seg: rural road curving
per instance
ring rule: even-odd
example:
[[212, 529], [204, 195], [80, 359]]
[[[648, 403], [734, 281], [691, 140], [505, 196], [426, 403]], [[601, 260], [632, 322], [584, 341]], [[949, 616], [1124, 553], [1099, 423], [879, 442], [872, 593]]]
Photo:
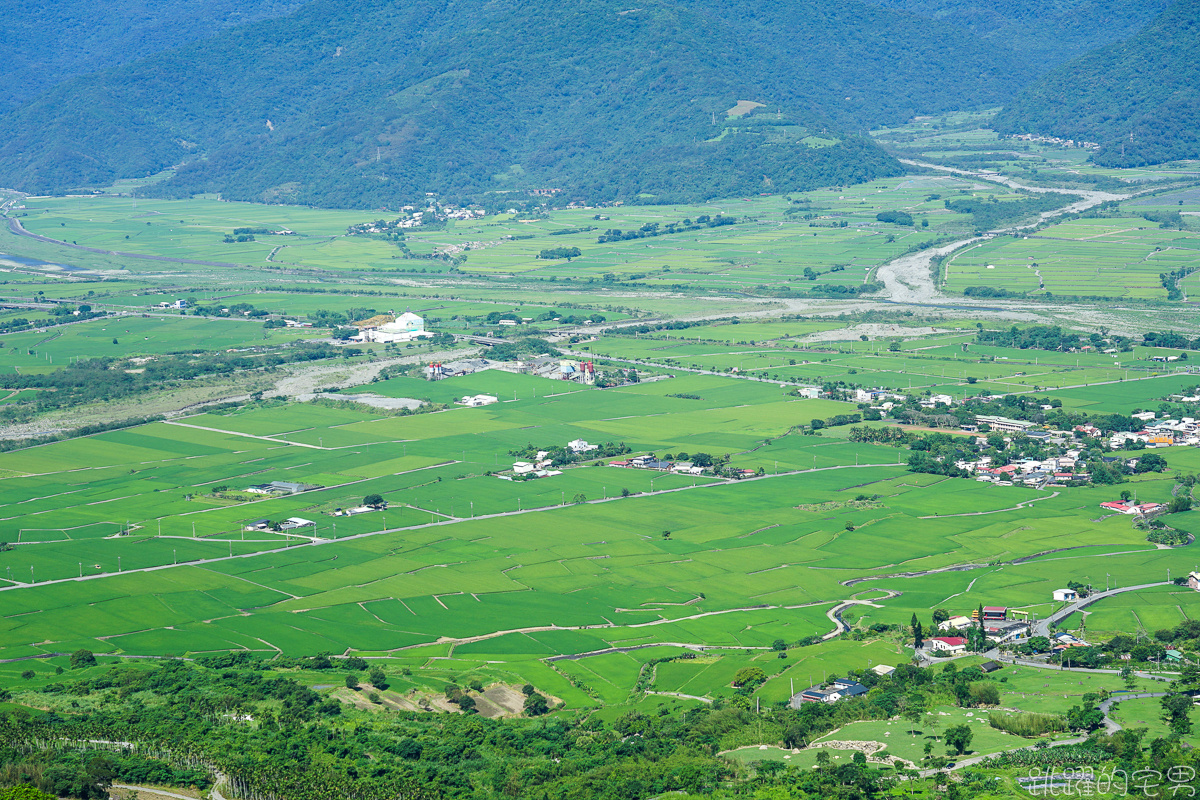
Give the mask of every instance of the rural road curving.
[[871, 600], [850, 600], [842, 602], [827, 611], [826, 616], [835, 625], [834, 630], [822, 636], [824, 641], [835, 637], [850, 630], [850, 626], [842, 619], [841, 613], [855, 605], [865, 605], [875, 608], [881, 608], [877, 601], [887, 600], [899, 596], [902, 592], [891, 590], [879, 590], [885, 592], [884, 596]]
[[24, 228], [20, 221], [15, 218], [9, 218], [8, 223], [9, 231], [16, 235], [33, 239], [40, 242], [52, 244], [76, 250], [102, 255], [188, 265], [209, 266], [238, 269], [244, 269], [245, 265], [214, 261], [196, 260], [151, 255], [107, 250], [78, 245], [33, 233]]
[[[1155, 698], [1166, 697], [1168, 693], [1142, 693], [1110, 697], [1101, 703], [1098, 707], [1104, 715], [1104, 722], [1107, 734], [1114, 734], [1123, 728], [1108, 716], [1112, 704], [1121, 702], [1125, 700]], [[957, 761], [955, 766], [946, 771], [956, 771], [988, 760], [1007, 753], [1037, 749], [1036, 744], [968, 758]], [[1049, 747], [1058, 747], [1079, 744], [1088, 741], [1088, 736], [1078, 736], [1071, 738], [1052, 742]], [[921, 770], [921, 777], [928, 777], [940, 771], [934, 769]]]
[[1125, 700], [1157, 698], [1166, 697], [1169, 693], [1163, 692], [1158, 693], [1146, 693], [1132, 694], [1117, 696], [1111, 696], [1099, 704], [1098, 708], [1104, 715], [1104, 722], [1106, 729], [1106, 733], [1112, 734], [1122, 730], [1122, 726], [1109, 717], [1109, 712], [1113, 704], [1121, 702]]
[[1052, 627], [1072, 614], [1100, 600], [1127, 592], [1136, 591], [1175, 584], [1165, 581], [1113, 589], [1103, 592], [1098, 592], [1067, 606], [1039, 621], [1033, 625], [1032, 636], [1048, 636]]

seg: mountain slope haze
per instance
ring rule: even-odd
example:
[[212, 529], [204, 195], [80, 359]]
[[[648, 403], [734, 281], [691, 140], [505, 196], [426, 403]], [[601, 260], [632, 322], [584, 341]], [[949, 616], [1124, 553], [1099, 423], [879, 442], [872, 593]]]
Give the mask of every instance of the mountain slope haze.
[[1103, 145], [1093, 160], [1105, 166], [1135, 166], [1200, 156], [1200, 0], [1179, 0], [1136, 36], [1064, 64], [1021, 93], [995, 120], [996, 129], [1006, 133], [1042, 133], [1097, 142]]
[[[185, 164], [155, 191], [178, 196], [214, 190], [230, 198], [365, 207], [384, 206], [431, 191], [460, 195], [494, 190], [553, 188], [580, 199], [705, 197], [860, 181], [899, 172], [899, 166], [865, 137], [846, 132], [964, 105], [999, 105], [1031, 75], [1005, 51], [972, 42], [954, 26], [852, 1], [792, 0], [755, 7], [724, 0], [620, 2], [379, 2], [364, 4], [316, 0], [288, 17], [258, 22], [128, 65], [73, 79], [0, 120], [0, 183], [32, 191], [60, 191]], [[765, 104], [750, 116], [725, 119], [739, 99]]]

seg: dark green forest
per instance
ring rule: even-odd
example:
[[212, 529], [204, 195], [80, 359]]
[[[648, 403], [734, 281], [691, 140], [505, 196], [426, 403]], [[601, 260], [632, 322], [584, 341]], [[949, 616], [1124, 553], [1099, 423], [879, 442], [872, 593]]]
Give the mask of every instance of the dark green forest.
[[146, 57], [160, 51], [210, 37], [223, 29], [289, 13], [303, 4], [303, 0], [107, 0], [100, 5], [84, 0], [57, 0], [52, 3], [7, 4], [4, 10], [4, 24], [0, 26], [0, 52], [4, 53], [5, 91], [0, 93], [0, 114], [36, 97], [62, 80]]
[[1135, 34], [1168, 6], [1170, 0], [993, 0], [983, 3], [973, 0], [876, 0], [877, 4], [957, 24], [983, 40], [1011, 50], [1025, 60], [1034, 71], [1040, 73], [1091, 50]]
[[1200, 0], [1179, 0], [1141, 32], [1131, 38], [1085, 55], [1056, 69], [1022, 93], [995, 118], [994, 126], [1003, 133], [1041, 133], [1096, 142], [1103, 145], [1093, 159], [1102, 166], [1131, 167], [1200, 156]]
[[[245, 653], [210, 657], [195, 665], [169, 660], [155, 665], [95, 666], [91, 652], [78, 651], [71, 671], [39, 690], [57, 710], [35, 714], [21, 708], [0, 711], [0, 787], [21, 783], [61, 797], [99, 798], [113, 782], [151, 782], [207, 788], [223, 774], [227, 793], [250, 800], [306, 798], [536, 798], [540, 800], [639, 800], [669, 792], [713, 797], [834, 798], [869, 800], [896, 795], [899, 770], [869, 764], [860, 753], [849, 763], [834, 765], [826, 754], [811, 771], [764, 763], [752, 772], [717, 754], [747, 737], [799, 747], [850, 721], [904, 716], [915, 721], [940, 703], [969, 708], [1003, 703], [1004, 685], [975, 667], [922, 669], [904, 665], [885, 678], [868, 671], [856, 676], [871, 688], [868, 694], [835, 704], [807, 703], [794, 710], [781, 703], [757, 713], [749, 697], [757, 685], [750, 675], [737, 697], [686, 711], [628, 712], [607, 722], [587, 713], [489, 721], [473, 713], [353, 712], [297, 682], [278, 666], [250, 660]], [[1096, 694], [1088, 695], [1064, 718], [1071, 728], [1091, 737], [1069, 754], [1073, 764], [1113, 761], [1128, 769], [1196, 764], [1196, 752], [1168, 739], [1143, 742], [1145, 729], [1105, 736]], [[989, 796], [993, 779], [967, 768], [949, 796], [955, 800]], [[346, 686], [356, 683], [368, 665], [320, 656], [295, 665], [347, 674]], [[940, 745], [939, 760], [970, 750], [971, 731], [958, 738], [949, 729]], [[446, 697], [469, 698], [476, 687], [447, 684]], [[371, 671], [371, 680], [384, 683], [388, 676]]]
[[[748, 6], [727, 0], [651, 0], [635, 10], [613, 0], [592, 0], [566, 5], [540, 0], [519, 4], [380, 2], [367, 5], [315, 0], [293, 15], [230, 29], [220, 36], [67, 82], [0, 120], [0, 184], [40, 192], [106, 184], [117, 177], [143, 175], [184, 162], [177, 175], [152, 190], [169, 197], [216, 190], [233, 199], [356, 207], [389, 207], [430, 190], [461, 199], [490, 190], [563, 189], [562, 199], [681, 199], [838, 185], [899, 173], [899, 165], [860, 134], [871, 125], [951, 108], [998, 105], [1034, 74], [1022, 62], [952, 26], [862, 3], [803, 0]], [[726, 124], [725, 112], [744, 99], [765, 103], [759, 114]]]

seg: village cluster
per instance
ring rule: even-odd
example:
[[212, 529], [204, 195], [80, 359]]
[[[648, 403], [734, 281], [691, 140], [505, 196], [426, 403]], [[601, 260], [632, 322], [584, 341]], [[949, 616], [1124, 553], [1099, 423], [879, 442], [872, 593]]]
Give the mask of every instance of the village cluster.
[[483, 209], [461, 208], [454, 205], [443, 205], [433, 201], [428, 207], [419, 210], [416, 206], [408, 205], [401, 208], [401, 215], [392, 221], [380, 220], [352, 226], [347, 231], [352, 235], [384, 234], [400, 229], [408, 229], [421, 227], [452, 219], [457, 220], [473, 220], [487, 215]]

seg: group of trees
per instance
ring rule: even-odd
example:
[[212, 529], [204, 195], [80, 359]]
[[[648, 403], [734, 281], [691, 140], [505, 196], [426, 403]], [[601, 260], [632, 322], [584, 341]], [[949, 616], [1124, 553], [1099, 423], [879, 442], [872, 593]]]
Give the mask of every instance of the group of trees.
[[537, 257], [539, 259], [557, 260], [566, 259], [569, 263], [573, 258], [581, 256], [581, 250], [577, 247], [542, 248]]
[[904, 226], [912, 226], [914, 223], [913, 217], [908, 212], [898, 211], [885, 211], [877, 214], [876, 219], [881, 222], [889, 223]]
[[[1156, 630], [1151, 636], [1134, 636], [1119, 634], [1102, 644], [1085, 647], [1072, 648], [1062, 654], [1060, 659], [1065, 663], [1092, 668], [1101, 668], [1117, 663], [1128, 665], [1160, 665], [1164, 662], [1166, 651], [1172, 649], [1182, 651], [1194, 660], [1200, 660], [1200, 621], [1187, 620], [1172, 628]], [[1200, 683], [1193, 688], [1200, 692]]]
[[1039, 213], [1060, 208], [1075, 201], [1075, 196], [1052, 192], [1024, 193], [1020, 199], [1011, 201], [1000, 201], [993, 197], [986, 198], [974, 197], [949, 198], [944, 201], [945, 208], [953, 212], [972, 216], [974, 228], [980, 232], [994, 229], [1018, 222]]
[[815, 431], [828, 427], [836, 427], [855, 424], [862, 421], [862, 415], [857, 413], [839, 414], [823, 419], [815, 418], [810, 421], [810, 428]]
[[645, 223], [639, 229], [630, 231], [623, 231], [619, 229], [611, 229], [607, 230], [597, 238], [597, 243], [601, 244], [695, 231], [707, 228], [713, 228], [737, 224], [739, 220], [719, 214], [715, 216], [702, 215], [693, 220], [686, 218], [680, 222], [669, 222], [665, 224], [654, 222]]
[[1184, 335], [1174, 332], [1159, 332], [1151, 331], [1143, 334], [1143, 343], [1149, 347], [1153, 347], [1186, 350], [1200, 350], [1200, 337], [1191, 339]]
[[192, 313], [197, 316], [216, 317], [239, 317], [262, 318], [271, 313], [266, 310], [257, 308], [251, 303], [235, 303], [227, 306], [219, 304], [204, 306], [195, 306]]
[[16, 317], [0, 321], [0, 333], [12, 333], [39, 328], [46, 328], [67, 323], [84, 321], [107, 316], [107, 312], [101, 311], [93, 311], [91, 306], [86, 304], [76, 307], [66, 304], [61, 304], [52, 308], [52, 317], [31, 320], [24, 317]]
[[577, 453], [561, 445], [536, 446], [531, 443], [522, 448], [518, 448], [508, 451], [509, 455], [521, 460], [535, 461], [539, 452], [547, 453], [543, 458], [550, 460], [552, 466], [557, 467], [602, 458], [616, 457], [633, 451], [623, 442], [618, 443], [608, 442], [599, 445], [595, 450]]
[[188, 351], [160, 356], [139, 366], [139, 372], [129, 372], [130, 362], [123, 357], [105, 356], [77, 360], [62, 368], [43, 374], [21, 375], [13, 374], [0, 376], [0, 388], [11, 389], [31, 388], [49, 390], [34, 392], [28, 399], [22, 398], [17, 402], [30, 404], [40, 411], [65, 408], [84, 403], [119, 399], [163, 389], [204, 375], [221, 375], [248, 370], [275, 367], [283, 364], [343, 356], [342, 352], [327, 344], [297, 343], [287, 348], [261, 353], [198, 352]]
[[[1193, 266], [1184, 266], [1176, 270], [1160, 274], [1160, 283], [1167, 291], [1167, 300], [1181, 300], [1184, 296], [1184, 292], [1180, 285], [1181, 280], [1196, 271], [1197, 267]], [[1177, 212], [1174, 216], [1178, 218], [1177, 226], [1182, 229], [1184, 224], [1181, 216]], [[1170, 222], [1163, 222], [1162, 227], [1167, 227]]]
[[[673, 792], [734, 798], [754, 779], [824, 790], [827, 796], [867, 800], [882, 797], [888, 781], [861, 758], [837, 767], [826, 756], [815, 770], [763, 770], [750, 778], [716, 753], [746, 741], [779, 741], [788, 747], [802, 747], [831, 730], [857, 720], [905, 718], [914, 736], [922, 725], [931, 749], [937, 738], [949, 756], [971, 751], [972, 727], [958, 724], [941, 731], [928, 711], [946, 703], [966, 708], [1000, 704], [1003, 684], [975, 667], [960, 668], [954, 662], [926, 669], [903, 664], [886, 677], [865, 669], [848, 675], [869, 687], [867, 694], [830, 704], [809, 702], [794, 710], [784, 701], [756, 715], [750, 692], [767, 677], [760, 667], [746, 667], [734, 677], [740, 693], [707, 706], [649, 715], [633, 709], [613, 718], [585, 715], [529, 719], [486, 719], [472, 712], [485, 684], [469, 674], [448, 683], [443, 692], [464, 714], [390, 712], [385, 724], [342, 713], [342, 707], [275, 670], [314, 667], [309, 659], [325, 660], [331, 669], [351, 669], [346, 682], [355, 686], [364, 670], [375, 690], [385, 687], [387, 676], [357, 660], [322, 657], [266, 662], [241, 653], [203, 658], [196, 664], [172, 660], [153, 666], [119, 666], [42, 688], [47, 704], [62, 710], [35, 716], [19, 710], [0, 711], [0, 785], [23, 782], [60, 797], [99, 798], [110, 782], [209, 787], [214, 770], [227, 774], [232, 795], [249, 798], [386, 800], [397, 797], [592, 797], [619, 800]], [[1085, 731], [1098, 727], [1095, 694], [1061, 718], [1067, 727]], [[532, 685], [523, 686], [525, 717], [537, 718], [552, 710], [549, 700]], [[1046, 726], [1035, 719], [998, 726], [1021, 735], [1039, 735]], [[1182, 699], [1163, 703], [1164, 712], [1181, 731]], [[1124, 760], [1135, 764], [1146, 757], [1140, 743], [1124, 752]], [[5, 797], [0, 788], [0, 800], [44, 800], [36, 796]], [[1096, 748], [1112, 744], [1097, 732]], [[1183, 696], [1188, 686], [1180, 683], [1173, 694]]]
[[510, 361], [519, 359], [524, 356], [559, 356], [559, 351], [543, 338], [532, 336], [525, 337], [495, 345], [486, 353], [488, 358], [500, 361]]
[[1064, 329], [1060, 326], [1032, 325], [1021, 327], [1014, 325], [1008, 329], [980, 330], [976, 338], [979, 343], [993, 346], [1066, 352], [1088, 347], [1094, 349], [1115, 348], [1124, 352], [1132, 349], [1132, 342], [1128, 337], [1101, 333], [1084, 334]]

